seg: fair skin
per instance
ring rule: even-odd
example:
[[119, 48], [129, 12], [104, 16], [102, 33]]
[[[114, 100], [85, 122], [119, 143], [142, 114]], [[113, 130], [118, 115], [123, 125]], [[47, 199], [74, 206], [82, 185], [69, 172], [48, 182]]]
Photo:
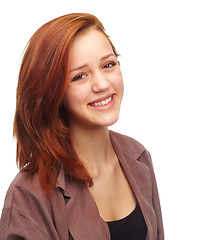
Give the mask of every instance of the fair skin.
[[89, 189], [97, 205], [101, 217], [106, 221], [111, 221], [123, 218], [129, 214], [134, 210], [136, 204], [136, 200], [133, 192], [125, 176], [112, 146], [109, 135], [108, 126], [112, 125], [118, 120], [120, 108], [124, 90], [122, 76], [119, 64], [111, 46], [106, 36], [101, 31], [92, 28], [80, 34], [73, 42], [70, 53], [70, 62], [68, 80], [68, 84], [63, 101], [69, 112], [71, 135], [74, 147], [79, 157], [87, 168], [94, 182], [94, 186]]

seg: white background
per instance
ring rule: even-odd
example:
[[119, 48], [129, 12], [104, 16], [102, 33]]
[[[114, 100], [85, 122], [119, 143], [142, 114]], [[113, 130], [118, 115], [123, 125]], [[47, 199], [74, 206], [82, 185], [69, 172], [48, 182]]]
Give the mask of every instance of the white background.
[[187, 0], [143, 1], [115, 1], [89, 0], [67, 1], [57, 0], [11, 1], [1, 1], [0, 12], [0, 149], [1, 154], [0, 161], [0, 212], [8, 186], [18, 171], [15, 162], [15, 143], [12, 138], [12, 129], [15, 107], [15, 94], [19, 69], [24, 47], [31, 36], [41, 25], [58, 16], [73, 12], [87, 12], [96, 15], [102, 22], [121, 56], [120, 60], [125, 84], [125, 91], [120, 118], [118, 123], [114, 125], [111, 129], [128, 135], [138, 140], [151, 152], [159, 190], [163, 215], [166, 240], [185, 239], [197, 239], [196, 228], [197, 206], [197, 176], [196, 172], [197, 168], [197, 125], [197, 42], [197, 10], [196, 1]]

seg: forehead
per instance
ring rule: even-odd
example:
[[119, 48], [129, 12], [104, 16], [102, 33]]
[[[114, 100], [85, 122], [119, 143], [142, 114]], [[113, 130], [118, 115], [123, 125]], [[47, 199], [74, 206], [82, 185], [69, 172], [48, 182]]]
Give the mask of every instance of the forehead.
[[113, 52], [112, 46], [111, 45], [108, 39], [103, 32], [100, 31], [95, 29], [91, 29], [91, 30], [86, 31], [77, 36], [75, 40], [74, 40], [70, 49], [70, 55], [69, 53], [70, 58], [70, 62], [71, 66], [77, 64], [84, 63], [84, 61], [88, 62], [89, 61], [98, 60], [103, 57], [103, 56]]

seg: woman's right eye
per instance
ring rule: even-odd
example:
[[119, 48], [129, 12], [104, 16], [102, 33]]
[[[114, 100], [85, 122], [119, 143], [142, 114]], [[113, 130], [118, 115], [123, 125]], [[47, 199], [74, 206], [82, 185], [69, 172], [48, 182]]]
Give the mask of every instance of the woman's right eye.
[[73, 81], [82, 80], [87, 76], [84, 74], [80, 74], [76, 76], [71, 80]]

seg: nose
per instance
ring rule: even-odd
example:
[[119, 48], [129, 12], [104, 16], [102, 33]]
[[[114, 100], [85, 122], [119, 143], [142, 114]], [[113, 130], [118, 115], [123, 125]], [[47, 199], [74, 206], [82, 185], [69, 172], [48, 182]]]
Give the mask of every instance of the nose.
[[92, 90], [97, 93], [98, 92], [100, 92], [105, 91], [109, 89], [111, 85], [106, 75], [101, 71], [97, 71], [92, 77]]

